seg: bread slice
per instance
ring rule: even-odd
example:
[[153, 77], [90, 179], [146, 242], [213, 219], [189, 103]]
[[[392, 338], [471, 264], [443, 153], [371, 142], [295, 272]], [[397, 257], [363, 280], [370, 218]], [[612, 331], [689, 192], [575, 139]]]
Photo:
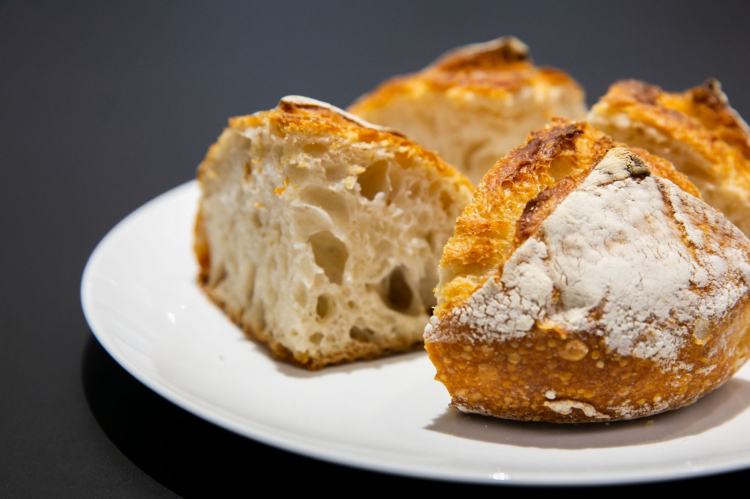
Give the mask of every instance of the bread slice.
[[532, 133], [525, 145], [514, 150], [485, 176], [444, 252], [438, 298], [440, 304], [425, 332], [426, 348], [437, 370], [436, 378], [448, 387], [454, 408], [510, 419], [557, 422], [607, 421], [640, 417], [687, 405], [723, 383], [747, 361], [750, 344], [750, 242], [726, 217], [696, 197], [696, 189], [665, 160], [619, 144], [586, 124], [558, 120], [543, 131]]
[[705, 84], [681, 93], [667, 93], [658, 87], [637, 81], [621, 81], [612, 85], [607, 93], [591, 110], [589, 122], [621, 142], [643, 148], [672, 162], [677, 169], [686, 174], [697, 187], [708, 204], [719, 210], [746, 234], [750, 236], [750, 129], [735, 110], [730, 107], [718, 81], [710, 79]]
[[200, 266], [200, 282], [208, 295], [252, 337], [267, 345], [276, 357], [314, 370], [328, 364], [376, 357], [419, 346], [433, 306], [438, 260], [456, 219], [470, 199], [472, 184], [435, 155], [400, 135], [365, 122], [325, 103], [301, 97], [287, 97], [273, 110], [231, 120], [216, 144], [212, 146], [198, 173], [202, 193], [196, 225], [195, 250]]
[[571, 77], [560, 70], [534, 66], [527, 46], [514, 37], [505, 37], [492, 41], [458, 48], [449, 52], [419, 73], [391, 79], [357, 101], [348, 110], [369, 121], [398, 129], [426, 147], [435, 151], [470, 178], [476, 185], [495, 163], [513, 148], [523, 143], [529, 132], [543, 127], [555, 115], [579, 120], [585, 116], [586, 109], [583, 90]]

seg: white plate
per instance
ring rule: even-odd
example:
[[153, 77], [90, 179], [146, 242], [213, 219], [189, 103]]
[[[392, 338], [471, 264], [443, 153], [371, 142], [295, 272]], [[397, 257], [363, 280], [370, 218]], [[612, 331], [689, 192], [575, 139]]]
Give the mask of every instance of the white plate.
[[750, 466], [750, 371], [747, 367], [720, 389], [690, 407], [648, 419], [621, 423], [560, 426], [511, 422], [476, 416], [468, 416], [448, 408], [449, 396], [441, 384], [433, 380], [435, 370], [423, 352], [309, 372], [272, 360], [259, 345], [247, 340], [201, 292], [195, 282], [197, 266], [192, 253], [193, 221], [199, 193], [195, 182], [178, 187], [147, 204], [118, 224], [97, 247], [84, 270], [81, 299], [86, 317], [97, 338], [117, 362], [147, 386], [179, 406], [211, 422], [245, 436], [298, 453], [347, 465], [411, 476], [486, 483], [549, 484], [600, 484], [650, 481], [709, 474]]

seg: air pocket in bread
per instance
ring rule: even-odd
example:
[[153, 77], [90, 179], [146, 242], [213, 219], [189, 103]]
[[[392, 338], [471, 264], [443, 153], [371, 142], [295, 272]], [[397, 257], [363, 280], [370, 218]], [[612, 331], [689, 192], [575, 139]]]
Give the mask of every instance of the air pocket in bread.
[[200, 266], [200, 281], [207, 294], [248, 334], [268, 346], [276, 357], [313, 369], [335, 363], [380, 356], [421, 346], [423, 326], [429, 319], [434, 300], [433, 289], [437, 282], [437, 266], [443, 246], [452, 233], [454, 221], [471, 198], [472, 184], [435, 155], [398, 134], [370, 124], [322, 102], [299, 97], [287, 97], [273, 110], [233, 119], [201, 165], [198, 176], [202, 190], [196, 227], [195, 250]]

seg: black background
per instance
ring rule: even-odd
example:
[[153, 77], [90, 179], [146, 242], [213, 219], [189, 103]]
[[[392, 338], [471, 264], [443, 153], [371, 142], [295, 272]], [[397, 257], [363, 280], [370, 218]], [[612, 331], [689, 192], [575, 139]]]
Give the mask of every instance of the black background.
[[[252, 495], [263, 485], [291, 494], [417, 491], [424, 493], [527, 493], [519, 489], [498, 490], [388, 476], [319, 462], [267, 447], [214, 427], [166, 402], [122, 370], [94, 340], [81, 312], [78, 289], [85, 262], [98, 241], [124, 216], [151, 198], [194, 177], [195, 168], [230, 116], [272, 108], [283, 94], [301, 94], [344, 106], [388, 76], [417, 70], [451, 47], [513, 33], [531, 46], [537, 63], [565, 68], [586, 88], [590, 104], [617, 78], [638, 78], [678, 91], [714, 76], [722, 81], [735, 109], [750, 117], [750, 35], [750, 2], [443, 2], [383, 2], [0, 2], [0, 262], [3, 282], [0, 308], [0, 497], [147, 497]], [[729, 490], [750, 479], [750, 471], [730, 475], [635, 487], [627, 492], [683, 492], [705, 488]]]

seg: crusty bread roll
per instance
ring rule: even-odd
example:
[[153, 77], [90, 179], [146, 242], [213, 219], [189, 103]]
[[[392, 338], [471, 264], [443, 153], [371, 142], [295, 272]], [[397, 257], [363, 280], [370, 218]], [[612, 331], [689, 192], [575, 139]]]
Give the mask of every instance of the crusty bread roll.
[[514, 150], [485, 176], [444, 251], [436, 312], [425, 332], [426, 347], [437, 370], [436, 378], [448, 387], [454, 408], [510, 419], [556, 422], [610, 421], [645, 416], [686, 405], [723, 383], [748, 359], [750, 315], [750, 241], [719, 212], [697, 198], [695, 188], [666, 161], [639, 150], [626, 148], [586, 124], [556, 120], [543, 131], [532, 133], [525, 145]]
[[419, 73], [391, 79], [349, 107], [351, 112], [371, 122], [396, 128], [426, 147], [435, 151], [465, 174], [476, 184], [495, 163], [513, 148], [522, 143], [529, 132], [541, 128], [555, 115], [575, 119], [583, 118], [586, 112], [583, 90], [571, 77], [560, 70], [533, 66], [527, 45], [512, 37], [505, 37], [493, 41], [459, 48], [449, 52]]
[[676, 169], [686, 174], [699, 190], [707, 203], [719, 210], [746, 234], [750, 236], [750, 130], [739, 114], [730, 107], [718, 81], [709, 79], [705, 84], [681, 93], [668, 93], [655, 86], [637, 81], [623, 81], [613, 84], [606, 95], [591, 110], [589, 122], [614, 138], [629, 145], [643, 148], [672, 162]]
[[439, 158], [404, 137], [367, 123], [325, 103], [299, 97], [286, 97], [275, 110], [233, 119], [209, 153], [197, 172], [202, 191], [196, 226], [195, 249], [200, 266], [200, 281], [209, 297], [252, 337], [267, 345], [276, 357], [312, 369], [335, 363], [374, 357], [419, 346], [433, 305], [438, 263], [444, 245], [452, 233], [455, 220], [471, 198], [472, 184]]

